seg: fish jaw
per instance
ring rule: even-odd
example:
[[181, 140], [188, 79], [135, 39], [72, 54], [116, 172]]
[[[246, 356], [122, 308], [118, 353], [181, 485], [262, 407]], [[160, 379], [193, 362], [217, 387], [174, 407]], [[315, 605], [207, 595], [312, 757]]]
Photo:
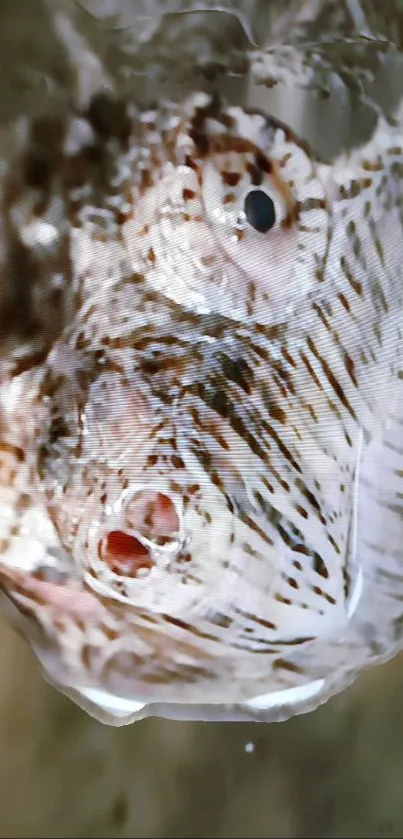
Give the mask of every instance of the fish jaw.
[[[259, 713], [297, 700], [307, 698], [313, 693], [309, 680], [301, 677], [299, 687], [295, 687], [291, 664], [282, 674], [280, 658], [270, 675], [271, 693], [260, 694], [267, 682], [267, 669], [250, 667], [251, 662], [227, 658], [224, 644], [219, 654], [210, 643], [192, 641], [179, 620], [155, 621], [152, 632], [144, 614], [132, 611], [130, 627], [127, 612], [120, 614], [115, 604], [99, 598], [79, 584], [49, 582], [35, 574], [25, 574], [2, 568], [0, 572], [1, 582], [17, 612], [8, 612], [30, 642], [41, 663], [47, 680], [99, 720], [112, 725], [127, 724], [148, 715], [166, 716], [176, 718], [242, 718], [242, 714], [259, 717]], [[147, 662], [143, 659], [147, 647]]]
[[[181, 491], [175, 495], [164, 477], [166, 466], [136, 475], [143, 483], [129, 486], [110, 503], [110, 519], [102, 522], [103, 532], [116, 534], [118, 525], [149, 552], [161, 536], [169, 540], [156, 548], [157, 557], [147, 577], [126, 576], [127, 566], [114, 575], [108, 555], [96, 563], [78, 541], [70, 543], [63, 526], [75, 517], [67, 498], [56, 506], [33, 470], [36, 458], [19, 461], [19, 450], [10, 452], [9, 478], [2, 482], [2, 501], [15, 516], [19, 495], [24, 494], [25, 513], [17, 533], [11, 520], [8, 549], [3, 551], [0, 573], [2, 587], [13, 607], [14, 617], [40, 660], [47, 678], [98, 718], [115, 725], [127, 723], [158, 708], [169, 714], [192, 713], [203, 695], [207, 704], [202, 713], [210, 716], [253, 698], [266, 694], [269, 681], [271, 690], [283, 691], [309, 680], [309, 674], [286, 662], [288, 637], [283, 645], [274, 624], [276, 608], [281, 629], [295, 635], [287, 605], [271, 599], [278, 560], [275, 549], [265, 553], [264, 581], [259, 558], [246, 570], [241, 546], [250, 536], [247, 525], [238, 522], [193, 456], [188, 459]], [[312, 629], [313, 612], [309, 615], [302, 645], [313, 643], [309, 632], [339, 632], [346, 619], [344, 609], [337, 615], [329, 604], [326, 620]], [[9, 424], [14, 416], [14, 437], [30, 452], [27, 422], [19, 424], [16, 380], [6, 400]], [[253, 628], [254, 613], [268, 616], [260, 625], [261, 640], [242, 649], [241, 635]], [[187, 532], [193, 535], [196, 569], [181, 559]], [[274, 642], [269, 675], [266, 661], [253, 652], [262, 644], [268, 646], [270, 635]], [[106, 546], [119, 564], [121, 545], [116, 539]], [[85, 527], [95, 519], [87, 505], [83, 518]], [[32, 379], [31, 388], [33, 405], [38, 395], [38, 380]], [[189, 493], [189, 485], [195, 487], [197, 478], [202, 491]], [[295, 614], [297, 631], [302, 629], [298, 608]], [[202, 586], [192, 579], [192, 571], [205, 582]], [[28, 395], [20, 417], [27, 417]], [[187, 494], [190, 502], [185, 510], [183, 502]], [[24, 379], [25, 395], [31, 391]], [[46, 428], [46, 417], [41, 413], [41, 422]], [[210, 516], [200, 518], [200, 508]], [[108, 487], [113, 487], [109, 471]], [[246, 571], [248, 583], [241, 581]], [[230, 618], [232, 607], [238, 614]]]

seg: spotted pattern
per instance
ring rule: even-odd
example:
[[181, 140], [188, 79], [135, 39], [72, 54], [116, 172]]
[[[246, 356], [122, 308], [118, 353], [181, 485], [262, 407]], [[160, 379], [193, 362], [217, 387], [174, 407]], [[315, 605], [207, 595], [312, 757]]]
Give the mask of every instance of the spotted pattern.
[[[114, 724], [134, 718], [136, 703], [224, 703], [252, 709], [257, 697], [323, 680], [322, 697], [329, 695], [370, 659], [393, 654], [400, 644], [401, 608], [392, 594], [402, 581], [398, 555], [385, 546], [385, 521], [398, 546], [401, 489], [398, 448], [403, 254], [400, 128], [380, 122], [369, 144], [327, 165], [282, 123], [256, 112], [250, 113], [203, 94], [144, 113], [103, 93], [94, 97], [85, 113], [64, 113], [32, 124], [25, 147], [11, 163], [2, 202], [13, 250], [31, 267], [24, 333], [2, 360], [0, 387], [0, 582], [50, 679], [98, 717]], [[275, 206], [276, 224], [264, 236], [249, 226], [243, 210], [246, 194], [256, 187], [268, 193]]]

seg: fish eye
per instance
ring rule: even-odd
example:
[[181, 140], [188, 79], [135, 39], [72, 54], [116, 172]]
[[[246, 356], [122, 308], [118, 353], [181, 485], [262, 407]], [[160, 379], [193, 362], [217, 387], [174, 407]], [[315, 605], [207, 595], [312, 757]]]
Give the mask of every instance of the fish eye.
[[252, 227], [258, 232], [265, 233], [272, 229], [276, 220], [276, 215], [274, 203], [272, 199], [267, 193], [260, 189], [253, 189], [246, 195], [244, 203], [244, 212], [247, 220]]

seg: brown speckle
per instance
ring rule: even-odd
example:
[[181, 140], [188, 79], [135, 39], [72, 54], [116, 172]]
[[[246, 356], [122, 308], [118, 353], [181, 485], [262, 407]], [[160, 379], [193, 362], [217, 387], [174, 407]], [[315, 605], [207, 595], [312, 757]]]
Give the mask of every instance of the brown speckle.
[[234, 187], [237, 186], [240, 180], [241, 176], [239, 172], [227, 171], [221, 171], [221, 176], [224, 184], [230, 187]]
[[182, 192], [182, 196], [184, 201], [191, 200], [195, 198], [197, 193], [193, 190], [188, 188], [184, 188]]

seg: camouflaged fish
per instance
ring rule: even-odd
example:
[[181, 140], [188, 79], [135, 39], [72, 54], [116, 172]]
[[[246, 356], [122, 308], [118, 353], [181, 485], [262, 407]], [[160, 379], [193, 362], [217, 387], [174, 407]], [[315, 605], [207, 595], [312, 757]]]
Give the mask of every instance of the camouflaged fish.
[[328, 164], [278, 119], [201, 92], [146, 112], [103, 92], [94, 96], [86, 109], [35, 122], [6, 174], [2, 209], [7, 232], [19, 257], [29, 261], [37, 334], [30, 343], [12, 342], [1, 364], [0, 489], [0, 576], [5, 602], [38, 656], [47, 678], [99, 720], [118, 726], [150, 714], [181, 718], [278, 720], [316, 707], [353, 680], [362, 668], [392, 656], [403, 646], [402, 498], [403, 486], [401, 327], [403, 300], [402, 118], [380, 119], [369, 142]]

